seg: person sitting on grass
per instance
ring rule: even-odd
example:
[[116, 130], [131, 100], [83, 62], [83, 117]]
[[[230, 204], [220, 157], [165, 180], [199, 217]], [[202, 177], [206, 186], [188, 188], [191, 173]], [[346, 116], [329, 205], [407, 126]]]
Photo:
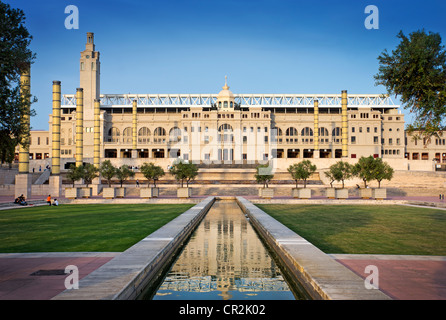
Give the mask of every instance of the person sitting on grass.
[[24, 195], [23, 194], [16, 199], [17, 200], [19, 201], [17, 203], [21, 205], [27, 205], [26, 200]]
[[53, 206], [58, 206], [58, 200], [56, 199], [54, 199]]

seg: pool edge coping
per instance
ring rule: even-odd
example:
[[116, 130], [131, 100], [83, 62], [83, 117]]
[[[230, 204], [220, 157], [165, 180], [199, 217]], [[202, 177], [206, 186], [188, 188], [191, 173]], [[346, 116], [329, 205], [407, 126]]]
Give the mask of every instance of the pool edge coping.
[[130, 300], [137, 299], [149, 283], [155, 280], [165, 264], [176, 252], [201, 221], [215, 201], [216, 197], [211, 196], [204, 199], [197, 204], [120, 254], [78, 282], [79, 289], [66, 289], [51, 300]]
[[334, 260], [331, 256], [325, 253], [253, 204], [252, 202], [243, 197], [236, 197], [236, 200], [242, 210], [249, 218], [252, 224], [261, 235], [271, 248], [279, 257], [288, 270], [293, 282], [301, 285], [313, 299], [332, 300], [388, 300], [392, 299], [382, 291], [374, 289], [367, 289], [364, 280], [348, 268]]

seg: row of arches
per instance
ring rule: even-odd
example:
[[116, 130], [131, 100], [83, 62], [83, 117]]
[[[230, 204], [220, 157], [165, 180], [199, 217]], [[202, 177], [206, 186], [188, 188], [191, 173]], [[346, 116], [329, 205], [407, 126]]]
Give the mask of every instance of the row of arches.
[[[121, 132], [118, 128], [114, 127], [113, 127], [108, 130], [108, 135], [111, 137], [119, 137], [121, 136]], [[137, 136], [141, 136], [145, 136], [143, 137], [151, 136], [151, 132], [149, 128], [145, 127], [143, 127], [138, 130]], [[166, 131], [163, 127], [159, 127], [154, 130], [153, 135], [156, 136], [166, 136]], [[122, 136], [125, 137], [132, 137], [133, 133], [132, 127], [126, 127], [122, 132]], [[170, 130], [169, 135], [177, 133], [179, 130], [181, 135], [181, 131], [179, 128], [175, 127]]]
[[[294, 137], [299, 136], [298, 131], [295, 127], [290, 127], [285, 130], [285, 136], [290, 137]], [[313, 136], [314, 132], [313, 128], [308, 127], [304, 127], [306, 128], [301, 129], [300, 134], [302, 136]], [[328, 137], [329, 135], [329, 131], [327, 128], [323, 127], [319, 127], [318, 132], [320, 137]], [[332, 131], [331, 135], [335, 137], [340, 136], [341, 136], [342, 132], [341, 128], [339, 127], [335, 127]], [[276, 133], [277, 136], [283, 136], [283, 132], [281, 128], [275, 127], [274, 126], [273, 130], [277, 130]]]
[[[151, 132], [149, 128], [143, 127], [138, 130], [137, 136], [142, 137], [147, 137], [151, 136]], [[121, 132], [117, 127], [113, 127], [108, 130], [108, 136], [113, 137], [121, 137]], [[158, 127], [153, 131], [153, 136], [166, 136], [167, 132], [165, 128]], [[224, 124], [219, 127], [218, 132], [233, 132], [233, 127], [228, 124]], [[180, 128], [174, 127], [169, 130], [169, 136], [181, 136], [182, 132]], [[124, 137], [133, 137], [133, 132], [132, 127], [127, 127], [123, 130], [122, 135]]]
[[[138, 130], [137, 137], [147, 137], [151, 136], [151, 132], [149, 128], [143, 127]], [[153, 136], [157, 137], [166, 136], [167, 132], [165, 128], [161, 127], [157, 127], [153, 132]], [[294, 127], [290, 127], [285, 130], [285, 136], [291, 137], [299, 135], [298, 130]], [[108, 135], [111, 137], [121, 137], [121, 131], [115, 127], [109, 128]], [[306, 127], [300, 130], [300, 136], [313, 136], [314, 132], [312, 128]], [[174, 127], [169, 130], [169, 135], [174, 137], [181, 136], [182, 132], [180, 128]], [[219, 127], [218, 132], [233, 132], [232, 126], [228, 124], [224, 124]], [[325, 136], [329, 136], [329, 132], [327, 128], [321, 126], [318, 130], [319, 136], [323, 137]], [[131, 127], [128, 127], [123, 130], [122, 135], [124, 137], [132, 137], [133, 132]], [[337, 127], [332, 130], [332, 136], [341, 136], [341, 127]], [[273, 130], [277, 130], [276, 133], [277, 136], [283, 136], [283, 132], [281, 128], [275, 127], [274, 126]]]

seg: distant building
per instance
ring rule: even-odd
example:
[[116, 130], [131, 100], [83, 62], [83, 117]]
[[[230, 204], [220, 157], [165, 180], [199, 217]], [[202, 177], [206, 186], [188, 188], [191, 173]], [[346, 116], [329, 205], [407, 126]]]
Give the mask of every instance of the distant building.
[[[278, 169], [284, 170], [292, 163], [308, 158], [327, 165], [342, 158], [352, 162], [363, 156], [381, 157], [398, 169], [416, 168], [420, 170], [432, 170], [435, 162], [446, 163], [446, 152], [445, 137], [435, 138], [428, 144], [418, 140], [413, 140], [405, 131], [404, 115], [388, 96], [360, 94], [349, 95], [345, 92], [340, 94], [232, 94], [226, 81], [221, 91], [217, 94], [100, 94], [100, 54], [95, 48], [93, 33], [88, 33], [86, 47], [81, 53], [80, 64], [80, 86], [83, 90], [83, 159], [87, 162], [92, 162], [94, 150], [94, 100], [100, 98], [100, 160], [110, 159], [118, 164], [125, 163], [138, 167], [145, 162], [156, 162], [166, 166], [179, 159], [209, 164], [244, 165], [274, 160]], [[76, 94], [66, 94], [62, 96], [60, 145], [61, 155], [61, 168], [75, 162], [76, 146]], [[51, 154], [51, 135], [49, 131], [31, 131], [30, 160], [50, 159]], [[345, 114], [343, 115], [343, 94], [345, 94]], [[51, 129], [52, 118], [50, 114], [49, 125]]]

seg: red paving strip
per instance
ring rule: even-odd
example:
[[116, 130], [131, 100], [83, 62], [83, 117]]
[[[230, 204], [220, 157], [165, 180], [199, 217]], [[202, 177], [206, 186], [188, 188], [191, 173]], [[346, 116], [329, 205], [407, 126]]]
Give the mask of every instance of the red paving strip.
[[375, 265], [378, 269], [379, 289], [395, 300], [446, 300], [446, 261], [418, 260], [397, 259], [393, 260], [369, 259], [365, 260], [359, 259], [335, 259], [350, 269], [364, 279], [372, 273], [365, 273], [365, 268], [369, 265]]
[[41, 270], [50, 270], [65, 269], [68, 265], [73, 265], [77, 267], [79, 271], [79, 280], [86, 276], [112, 259], [114, 257], [67, 257], [15, 258], [0, 258], [0, 300], [48, 300], [65, 290], [65, 280], [68, 275], [50, 275], [32, 276], [31, 273]]

